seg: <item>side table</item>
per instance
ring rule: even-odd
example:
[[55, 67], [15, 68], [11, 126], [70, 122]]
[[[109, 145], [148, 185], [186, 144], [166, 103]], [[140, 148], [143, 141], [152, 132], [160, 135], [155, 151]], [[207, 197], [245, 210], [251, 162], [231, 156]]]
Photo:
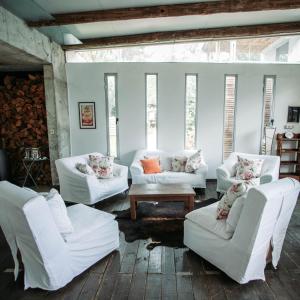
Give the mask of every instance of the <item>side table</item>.
[[[35, 186], [37, 187], [38, 186], [35, 180], [36, 179], [42, 174], [46, 176], [45, 172], [42, 167], [44, 162], [50, 160], [46, 157], [41, 157], [43, 158], [24, 158], [22, 161], [23, 165], [25, 169], [26, 173], [23, 184], [23, 188], [24, 187], [29, 177], [31, 177], [30, 178]], [[33, 174], [32, 171], [33, 166], [35, 165], [38, 164], [38, 166], [36, 174]]]

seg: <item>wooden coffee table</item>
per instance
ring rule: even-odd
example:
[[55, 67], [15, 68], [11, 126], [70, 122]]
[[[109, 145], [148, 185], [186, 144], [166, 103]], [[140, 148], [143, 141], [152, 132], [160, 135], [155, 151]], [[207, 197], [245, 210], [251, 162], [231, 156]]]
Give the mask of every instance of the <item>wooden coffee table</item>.
[[132, 184], [129, 193], [130, 201], [131, 219], [136, 221], [136, 213], [137, 205], [138, 201], [155, 201], [159, 202], [164, 201], [174, 202], [181, 201], [185, 203], [185, 208], [189, 213], [194, 207], [194, 199], [195, 193], [191, 185], [187, 184]]

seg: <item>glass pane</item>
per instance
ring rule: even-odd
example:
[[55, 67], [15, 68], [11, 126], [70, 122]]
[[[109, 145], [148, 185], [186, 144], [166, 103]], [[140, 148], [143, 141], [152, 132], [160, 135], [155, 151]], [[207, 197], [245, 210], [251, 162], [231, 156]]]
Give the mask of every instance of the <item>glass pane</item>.
[[116, 95], [116, 75], [107, 75], [106, 78], [106, 89], [107, 97], [108, 125], [108, 133], [109, 155], [116, 157], [118, 156], [117, 141], [117, 116]]
[[194, 149], [195, 149], [196, 145], [196, 117], [197, 95], [197, 75], [186, 75], [186, 80], [185, 103], [185, 149], [189, 150]]
[[234, 131], [235, 113], [236, 91], [236, 76], [234, 75], [227, 75], [225, 78], [225, 101], [224, 122], [223, 145], [223, 159], [227, 159], [233, 150], [234, 142]]
[[66, 51], [66, 58], [68, 62], [250, 62], [254, 63], [269, 62], [273, 62], [300, 63], [300, 35], [292, 36], [276, 36], [253, 38], [245, 38], [230, 40], [208, 41], [196, 41], [184, 43], [158, 44], [95, 49]]
[[264, 120], [263, 123], [264, 127], [269, 126], [270, 126], [273, 113], [273, 107], [274, 87], [274, 77], [265, 77], [264, 88], [264, 117], [263, 115]]
[[156, 149], [157, 145], [157, 75], [155, 74], [147, 74], [146, 77], [146, 119], [147, 125], [146, 123], [147, 131], [147, 148], [150, 149]]

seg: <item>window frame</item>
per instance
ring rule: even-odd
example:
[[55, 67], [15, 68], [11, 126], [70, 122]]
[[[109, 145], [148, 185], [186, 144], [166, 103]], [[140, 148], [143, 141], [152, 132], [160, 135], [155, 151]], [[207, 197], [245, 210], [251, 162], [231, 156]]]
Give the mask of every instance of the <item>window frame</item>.
[[262, 98], [262, 106], [261, 125], [261, 136], [260, 141], [261, 141], [260, 145], [260, 149], [261, 149], [264, 136], [264, 132], [265, 114], [265, 95], [266, 85], [266, 81], [268, 78], [272, 78], [273, 80], [273, 93], [271, 109], [271, 113], [270, 120], [273, 119], [274, 119], [275, 106], [276, 90], [276, 75], [264, 75], [263, 79]]
[[[147, 73], [149, 72], [145, 73], [145, 147], [146, 149], [155, 150], [159, 149], [158, 146], [158, 103], [159, 105], [158, 96], [158, 73], [152, 72]], [[156, 145], [155, 149], [152, 149], [148, 148], [148, 129], [147, 125], [148, 121], [147, 106], [148, 103], [147, 98], [147, 76], [150, 75], [155, 75], [156, 77], [156, 115], [155, 113], [156, 121]]]
[[185, 81], [184, 100], [184, 149], [187, 150], [186, 145], [186, 112], [187, 99], [186, 95], [187, 91], [187, 77], [190, 76], [195, 76], [196, 78], [196, 98], [195, 117], [195, 134], [194, 149], [190, 149], [188, 150], [193, 150], [197, 149], [198, 141], [197, 136], [198, 128], [198, 86], [199, 88], [198, 81], [198, 73], [185, 73]]
[[116, 159], [120, 159], [120, 149], [119, 144], [120, 146], [119, 139], [119, 118], [118, 97], [118, 73], [104, 73], [104, 83], [105, 95], [106, 115], [106, 127], [107, 147], [107, 155], [111, 156], [110, 142], [109, 115], [110, 115], [109, 110], [108, 88], [108, 82], [107, 78], [111, 76], [115, 77], [115, 97], [116, 117], [116, 145], [117, 151], [116, 149], [117, 154]]
[[[235, 150], [235, 146], [236, 130], [236, 117], [237, 105], [238, 85], [238, 74], [224, 74], [224, 93], [223, 112], [223, 129], [222, 148], [222, 160], [224, 163], [224, 143], [225, 131], [225, 127], [226, 107], [226, 77], [231, 77], [229, 76], [235, 77], [235, 87], [234, 98], [235, 96], [234, 103], [234, 116], [233, 120], [234, 122], [233, 126], [232, 143], [232, 152], [236, 151]], [[228, 158], [227, 156], [226, 160]]]

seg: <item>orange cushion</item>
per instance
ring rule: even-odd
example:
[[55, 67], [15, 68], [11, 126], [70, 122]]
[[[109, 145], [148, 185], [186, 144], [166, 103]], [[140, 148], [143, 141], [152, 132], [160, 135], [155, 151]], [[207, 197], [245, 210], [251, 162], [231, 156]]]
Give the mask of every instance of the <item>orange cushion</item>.
[[156, 159], [145, 159], [140, 161], [144, 170], [144, 173], [147, 174], [161, 173], [160, 164], [159, 166], [159, 161]]

